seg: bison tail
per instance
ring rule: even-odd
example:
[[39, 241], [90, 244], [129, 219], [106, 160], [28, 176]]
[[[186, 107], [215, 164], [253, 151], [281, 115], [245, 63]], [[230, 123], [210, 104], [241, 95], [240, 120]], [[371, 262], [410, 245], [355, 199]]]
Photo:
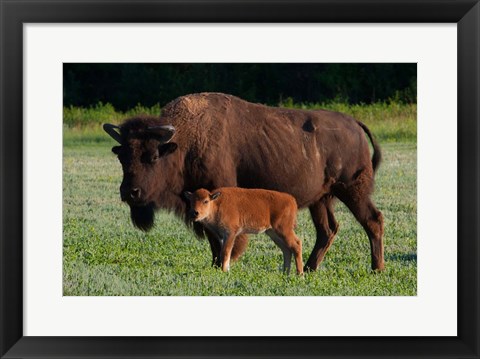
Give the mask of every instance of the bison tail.
[[373, 147], [372, 166], [375, 174], [380, 164], [382, 159], [382, 155], [380, 147], [378, 143], [375, 139], [374, 137], [367, 126], [361, 122], [357, 120], [357, 122], [368, 136], [370, 140]]

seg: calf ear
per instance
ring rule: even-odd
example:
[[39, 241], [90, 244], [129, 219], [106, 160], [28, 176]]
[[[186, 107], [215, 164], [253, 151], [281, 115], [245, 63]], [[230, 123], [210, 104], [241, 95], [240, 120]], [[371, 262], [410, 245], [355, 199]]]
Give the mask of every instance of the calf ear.
[[221, 192], [217, 192], [211, 195], [210, 196], [211, 200], [215, 200], [217, 198], [221, 195]]
[[158, 149], [159, 153], [159, 157], [165, 156], [175, 151], [178, 147], [179, 146], [175, 143], [168, 143], [160, 145], [159, 145]]
[[191, 200], [192, 196], [192, 193], [188, 191], [185, 191], [183, 194], [186, 199]]
[[112, 148], [112, 152], [117, 155], [118, 155], [121, 149], [121, 146], [115, 146], [113, 147]]

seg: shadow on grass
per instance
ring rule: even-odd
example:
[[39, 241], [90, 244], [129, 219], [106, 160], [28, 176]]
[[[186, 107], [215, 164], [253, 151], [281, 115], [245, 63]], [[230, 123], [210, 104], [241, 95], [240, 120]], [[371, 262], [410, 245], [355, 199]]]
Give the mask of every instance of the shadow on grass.
[[406, 254], [388, 254], [385, 256], [385, 260], [390, 261], [409, 262], [417, 262], [417, 254], [415, 253], [408, 253]]

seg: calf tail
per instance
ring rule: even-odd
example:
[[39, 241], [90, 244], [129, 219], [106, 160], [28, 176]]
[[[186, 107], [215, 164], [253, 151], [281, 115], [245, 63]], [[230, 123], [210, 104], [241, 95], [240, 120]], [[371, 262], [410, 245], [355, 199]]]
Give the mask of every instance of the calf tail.
[[372, 144], [373, 149], [372, 164], [373, 170], [375, 174], [381, 162], [382, 158], [382, 153], [379, 145], [372, 134], [367, 126], [361, 122], [357, 120], [357, 122], [359, 125], [364, 131], [368, 136]]

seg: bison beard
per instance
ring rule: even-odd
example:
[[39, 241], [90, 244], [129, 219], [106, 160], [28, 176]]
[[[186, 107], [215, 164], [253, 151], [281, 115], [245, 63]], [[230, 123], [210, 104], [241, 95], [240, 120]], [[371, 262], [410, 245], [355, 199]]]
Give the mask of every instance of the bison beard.
[[130, 212], [132, 221], [135, 227], [143, 231], [149, 231], [153, 227], [154, 221], [154, 205], [148, 205], [146, 206], [130, 206]]

